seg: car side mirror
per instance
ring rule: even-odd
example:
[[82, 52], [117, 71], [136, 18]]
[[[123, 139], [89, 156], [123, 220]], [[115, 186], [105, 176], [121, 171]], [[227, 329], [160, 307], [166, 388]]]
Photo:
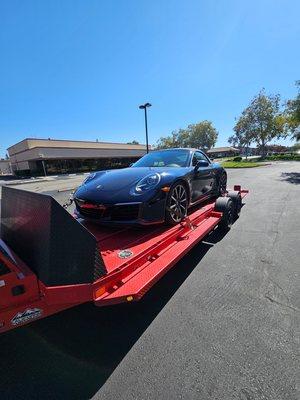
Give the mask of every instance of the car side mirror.
[[209, 166], [209, 162], [205, 160], [202, 160], [198, 161], [194, 169], [196, 173], [197, 172], [199, 172], [197, 171], [201, 168], [207, 167]]

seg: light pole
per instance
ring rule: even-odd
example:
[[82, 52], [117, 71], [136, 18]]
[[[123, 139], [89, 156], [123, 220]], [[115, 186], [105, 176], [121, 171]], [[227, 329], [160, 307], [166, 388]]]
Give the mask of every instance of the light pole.
[[147, 108], [152, 106], [151, 105], [150, 103], [146, 103], [144, 104], [139, 106], [139, 109], [144, 109], [145, 121], [146, 138], [146, 150], [147, 154], [149, 152], [148, 135], [147, 117]]
[[44, 154], [39, 154], [39, 156], [42, 160], [42, 164], [45, 178], [47, 176], [45, 164], [44, 158]]

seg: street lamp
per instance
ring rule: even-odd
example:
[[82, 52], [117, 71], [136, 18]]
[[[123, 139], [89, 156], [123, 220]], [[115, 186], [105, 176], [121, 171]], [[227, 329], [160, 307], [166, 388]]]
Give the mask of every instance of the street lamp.
[[148, 138], [148, 134], [147, 117], [147, 108], [152, 106], [151, 105], [150, 103], [146, 103], [144, 104], [139, 106], [139, 109], [144, 109], [145, 121], [146, 138], [146, 150], [147, 154], [149, 151]]

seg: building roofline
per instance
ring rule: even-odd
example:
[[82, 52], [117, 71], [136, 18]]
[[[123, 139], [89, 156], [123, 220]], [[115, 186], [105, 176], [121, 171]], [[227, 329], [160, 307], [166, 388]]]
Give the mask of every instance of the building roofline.
[[7, 150], [11, 149], [10, 148], [15, 146], [21, 143], [27, 141], [25, 140], [30, 140], [27, 138], [25, 139], [24, 139], [8, 147]]
[[234, 151], [238, 151], [240, 150], [231, 146], [224, 146], [222, 147], [218, 147], [212, 148], [206, 151], [209, 152], [219, 152], [230, 151], [230, 150]]
[[127, 143], [121, 142], [99, 141], [83, 140], [61, 139], [49, 138], [51, 139], [39, 138], [24, 138], [24, 139], [8, 147], [7, 150], [23, 142], [31, 140], [36, 140], [48, 142], [54, 141], [69, 142], [88, 143], [97, 143], [102, 144], [100, 143], [107, 144], [126, 145], [131, 145], [135, 146], [139, 145], [141, 146], [145, 146], [147, 145], [142, 143], [136, 144]]

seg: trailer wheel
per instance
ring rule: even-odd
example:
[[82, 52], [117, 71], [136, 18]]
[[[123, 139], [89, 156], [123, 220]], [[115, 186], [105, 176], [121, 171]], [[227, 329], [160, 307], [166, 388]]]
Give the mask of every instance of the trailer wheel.
[[235, 191], [230, 191], [227, 196], [233, 201], [234, 207], [234, 217], [237, 218], [239, 217], [241, 211], [242, 205], [242, 200], [241, 195], [239, 192]]
[[218, 227], [222, 230], [229, 231], [233, 223], [234, 217], [234, 204], [231, 198], [227, 197], [220, 197], [216, 200], [215, 207], [215, 211], [222, 212], [223, 214], [219, 224], [218, 223]]

